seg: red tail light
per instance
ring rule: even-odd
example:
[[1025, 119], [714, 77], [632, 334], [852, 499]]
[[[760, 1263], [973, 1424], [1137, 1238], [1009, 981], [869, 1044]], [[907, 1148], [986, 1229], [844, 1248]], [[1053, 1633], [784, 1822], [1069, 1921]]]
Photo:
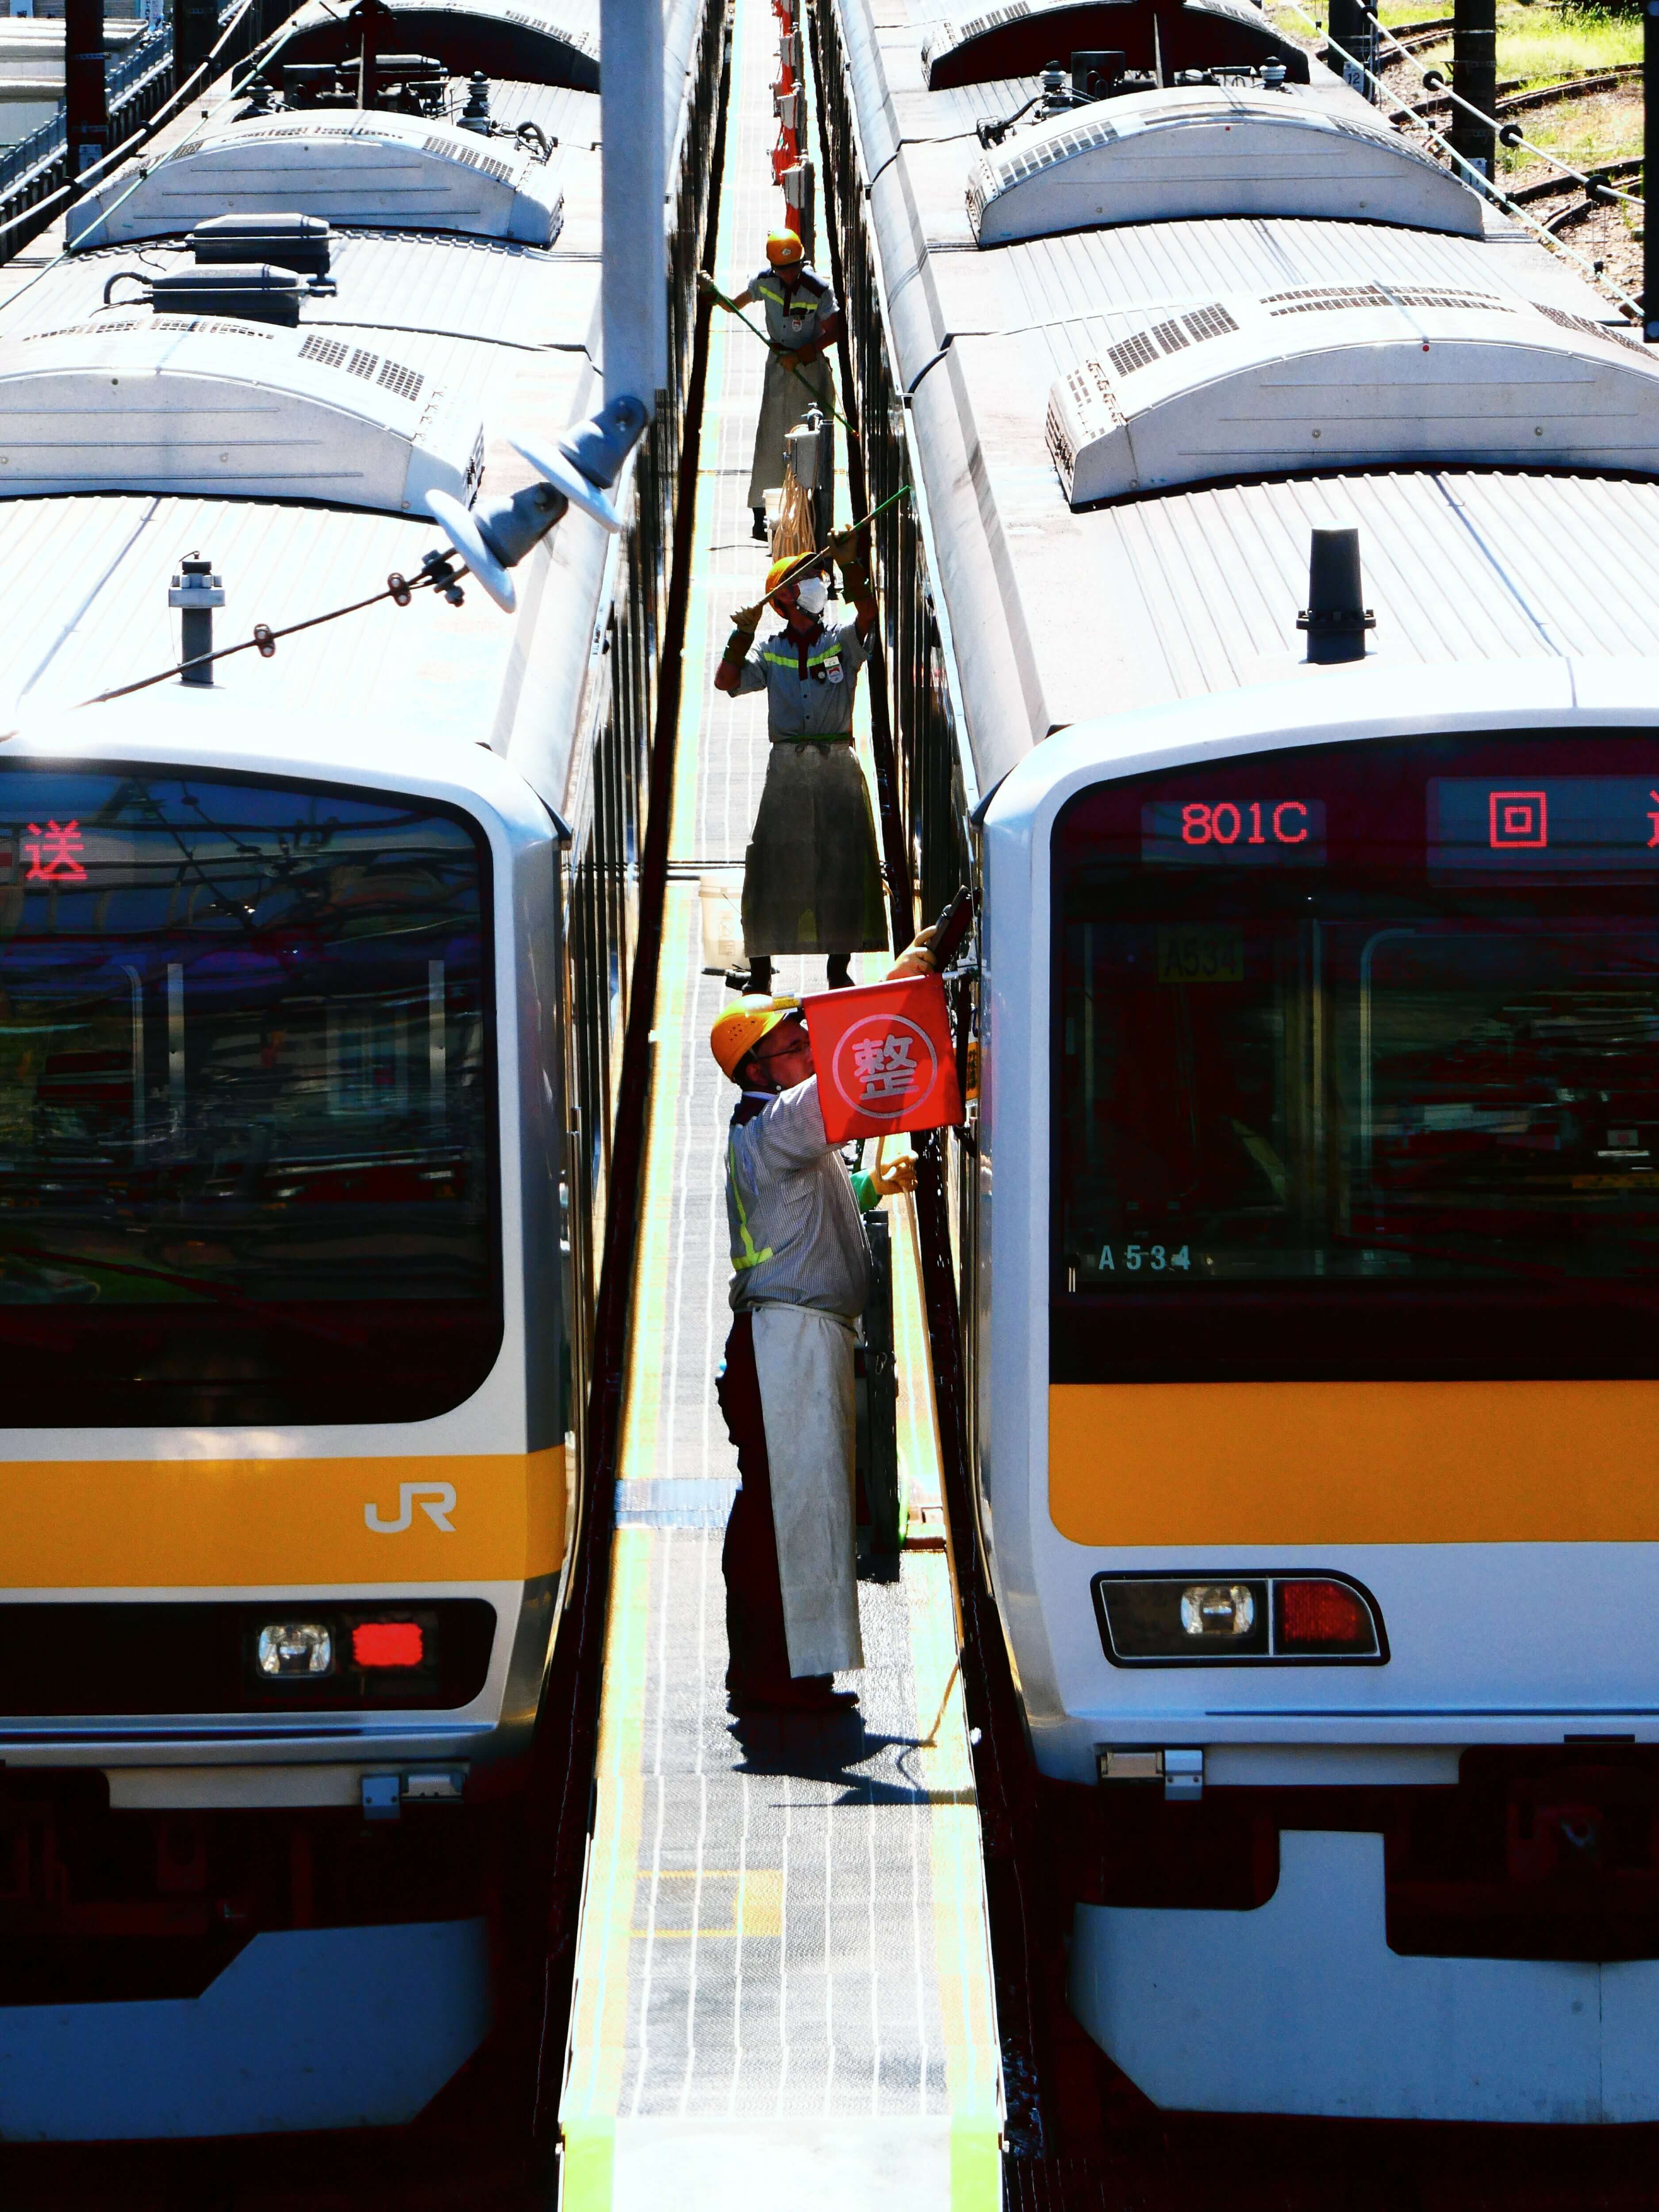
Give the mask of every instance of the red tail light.
[[419, 1668], [425, 1658], [422, 1626], [416, 1621], [375, 1621], [356, 1625], [351, 1631], [353, 1663], [362, 1668]]
[[1344, 1584], [1325, 1580], [1285, 1581], [1277, 1585], [1280, 1611], [1277, 1644], [1284, 1650], [1368, 1651], [1376, 1648], [1376, 1632], [1369, 1609], [1357, 1592]]

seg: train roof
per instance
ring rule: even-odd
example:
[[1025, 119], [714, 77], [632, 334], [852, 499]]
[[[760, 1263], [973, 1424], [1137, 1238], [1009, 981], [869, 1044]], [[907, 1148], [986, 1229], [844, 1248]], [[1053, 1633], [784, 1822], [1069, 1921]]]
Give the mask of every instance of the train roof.
[[[104, 189], [115, 223], [47, 231], [0, 274], [0, 556], [29, 580], [27, 611], [0, 682], [0, 730], [61, 727], [64, 710], [169, 666], [179, 649], [168, 593], [185, 554], [210, 558], [226, 593], [215, 637], [221, 647], [368, 598], [446, 544], [424, 495], [508, 496], [535, 478], [509, 439], [558, 431], [599, 405], [600, 190], [598, 97], [589, 90], [492, 82], [489, 106], [506, 132], [483, 137], [438, 118], [324, 108], [251, 115], [244, 96], [216, 90]], [[341, 773], [383, 774], [423, 748], [447, 749], [464, 782], [482, 747], [505, 757], [548, 805], [571, 814], [582, 763], [578, 728], [605, 688], [605, 609], [620, 573], [617, 542], [574, 510], [518, 570], [518, 610], [504, 615], [471, 580], [459, 609], [423, 591], [405, 608], [388, 601], [216, 665], [214, 685], [179, 710], [210, 751], [246, 751], [248, 724], [291, 729], [298, 758], [332, 757]], [[297, 326], [161, 306], [167, 280], [199, 271], [183, 233], [210, 215], [296, 210], [332, 222], [328, 289], [302, 286]], [[236, 197], [230, 154], [275, 146], [308, 166], [313, 191]], [[675, 0], [665, 28], [679, 79], [665, 112], [676, 151], [698, 13], [691, 0]], [[165, 730], [167, 714], [99, 707], [73, 718], [88, 745], [113, 728]], [[561, 142], [544, 162], [508, 134], [526, 119]], [[539, 215], [544, 243], [512, 236]], [[181, 701], [173, 680], [144, 699]], [[125, 215], [135, 235], [108, 239]]]
[[1307, 666], [1295, 617], [1306, 603], [1309, 532], [1316, 524], [1359, 523], [1378, 667], [1655, 651], [1649, 603], [1659, 532], [1659, 368], [1599, 295], [1492, 206], [1430, 167], [1360, 99], [1318, 67], [1305, 88], [1251, 78], [1137, 88], [1012, 128], [988, 147], [966, 116], [1006, 118], [1040, 90], [1030, 78], [936, 92], [926, 88], [930, 29], [902, 0], [842, 0], [840, 15], [897, 383], [908, 394], [943, 621], [957, 664], [973, 782], [983, 792], [1053, 731], [1103, 714], [1285, 679]]
[[[319, 213], [337, 224], [426, 228], [544, 246], [555, 242], [563, 225], [563, 173], [573, 156], [562, 144], [544, 154], [511, 137], [485, 139], [448, 121], [389, 112], [330, 110], [252, 115], [234, 109], [200, 126], [171, 149], [165, 162], [136, 160], [119, 167], [67, 212], [66, 239], [77, 250], [186, 233], [200, 220], [223, 213]], [[598, 109], [594, 95], [566, 93], [562, 106]], [[586, 142], [593, 118], [561, 113], [560, 122], [576, 121]]]

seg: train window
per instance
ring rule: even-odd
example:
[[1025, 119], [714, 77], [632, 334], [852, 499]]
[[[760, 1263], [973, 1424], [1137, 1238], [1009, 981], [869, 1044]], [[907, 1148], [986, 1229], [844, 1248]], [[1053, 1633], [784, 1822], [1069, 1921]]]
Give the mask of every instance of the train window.
[[7, 1425], [380, 1421], [430, 1417], [470, 1395], [492, 1365], [501, 1334], [490, 1015], [489, 854], [482, 834], [449, 808], [341, 789], [171, 771], [84, 772], [22, 764], [0, 770], [0, 1363]]
[[1333, 747], [1097, 787], [1071, 805], [1055, 830], [1054, 1277], [1059, 1364], [1132, 1374], [1659, 1373], [1659, 1343], [1646, 1317], [1659, 1269], [1659, 749], [1654, 735], [1608, 732]]

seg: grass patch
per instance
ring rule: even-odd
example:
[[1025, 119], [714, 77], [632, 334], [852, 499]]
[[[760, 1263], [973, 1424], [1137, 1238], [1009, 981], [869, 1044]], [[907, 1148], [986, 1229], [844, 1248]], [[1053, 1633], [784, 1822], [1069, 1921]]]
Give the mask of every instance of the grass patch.
[[[1565, 10], [1538, 0], [1501, 0], [1498, 11], [1497, 67], [1500, 82], [1516, 81], [1528, 85], [1555, 82], [1577, 73], [1640, 63], [1644, 33], [1640, 15], [1620, 15], [1593, 9]], [[1453, 46], [1449, 37], [1431, 48], [1421, 50], [1414, 58], [1427, 67], [1449, 69]]]
[[[1533, 143], [1582, 172], [1641, 155], [1643, 137], [1643, 102], [1638, 87], [1575, 101], [1565, 101], [1516, 118]], [[1536, 164], [1526, 147], [1513, 149], [1499, 148], [1501, 173], [1510, 178]]]
[[[1641, 62], [1644, 30], [1639, 13], [1617, 14], [1593, 6], [1565, 8], [1556, 0], [1499, 0], [1498, 9], [1497, 70], [1500, 81], [1516, 81], [1528, 85], [1555, 82], [1577, 73]], [[1386, 27], [1435, 19], [1451, 12], [1444, 0], [1381, 0], [1378, 18]], [[1449, 33], [1444, 40], [1416, 52], [1413, 58], [1425, 67], [1449, 70], [1453, 44]], [[1305, 21], [1287, 4], [1273, 8], [1286, 27], [1307, 35]], [[1308, 9], [1323, 32], [1328, 20], [1327, 0], [1308, 0]]]

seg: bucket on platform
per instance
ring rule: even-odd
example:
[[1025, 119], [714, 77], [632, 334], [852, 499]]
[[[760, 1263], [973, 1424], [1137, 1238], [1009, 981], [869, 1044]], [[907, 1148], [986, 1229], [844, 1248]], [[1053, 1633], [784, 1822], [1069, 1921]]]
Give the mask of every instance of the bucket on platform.
[[943, 982], [935, 974], [811, 995], [802, 1000], [818, 1077], [819, 1098], [828, 1138], [836, 1145], [854, 1137], [952, 1126], [963, 1121], [963, 1111]]
[[699, 878], [699, 890], [702, 973], [723, 975], [730, 970], [746, 967], [741, 914], [742, 871], [734, 869], [728, 873], [705, 873]]

